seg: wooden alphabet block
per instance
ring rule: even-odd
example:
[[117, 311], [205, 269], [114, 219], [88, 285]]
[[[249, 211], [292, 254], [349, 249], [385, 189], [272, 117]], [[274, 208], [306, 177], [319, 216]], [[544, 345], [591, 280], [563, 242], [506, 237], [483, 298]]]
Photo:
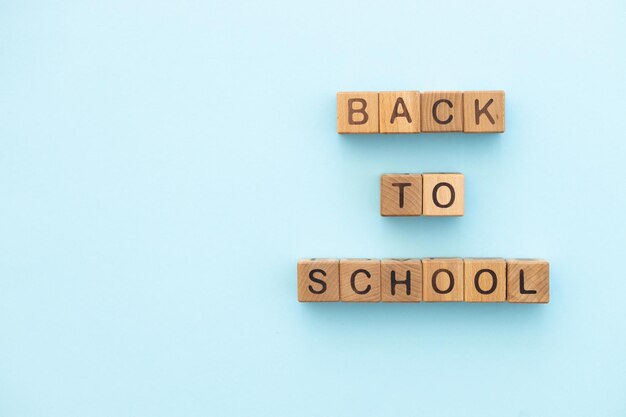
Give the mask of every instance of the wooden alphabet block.
[[341, 134], [346, 133], [379, 133], [379, 127], [378, 92], [339, 92], [337, 95], [337, 132]]
[[381, 262], [381, 298], [383, 302], [420, 302], [422, 299], [422, 261], [419, 259], [383, 259]]
[[464, 300], [464, 266], [462, 258], [430, 258], [422, 260], [423, 276], [423, 301], [428, 302], [458, 302]]
[[335, 302], [340, 300], [339, 291], [339, 259], [314, 259], [302, 259], [298, 261], [297, 269], [298, 283], [298, 300], [301, 302]]
[[416, 91], [403, 91], [401, 92], [379, 92], [379, 117], [380, 133], [420, 133], [420, 93]]
[[455, 91], [437, 91], [435, 92], [426, 92], [421, 94], [421, 132], [463, 132], [463, 92]]
[[380, 211], [382, 216], [418, 216], [422, 215], [422, 174], [384, 174], [381, 176], [380, 195]]
[[380, 259], [341, 259], [339, 267], [340, 271], [340, 295], [341, 301], [348, 302], [379, 302], [381, 298], [380, 285]]
[[549, 264], [547, 261], [538, 259], [507, 259], [507, 301], [511, 303], [549, 303]]
[[504, 259], [476, 259], [466, 258], [464, 261], [464, 290], [466, 302], [502, 302], [506, 301], [506, 263]]
[[464, 132], [469, 133], [483, 133], [504, 132], [505, 128], [505, 96], [504, 91], [467, 91], [463, 93], [464, 111]]
[[423, 187], [422, 210], [424, 216], [462, 216], [464, 213], [464, 176], [460, 173], [428, 173], [422, 175]]

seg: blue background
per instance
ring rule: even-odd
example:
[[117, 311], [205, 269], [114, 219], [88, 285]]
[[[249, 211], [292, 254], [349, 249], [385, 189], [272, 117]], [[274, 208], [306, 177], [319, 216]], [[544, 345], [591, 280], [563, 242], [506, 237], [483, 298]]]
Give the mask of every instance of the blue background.
[[[626, 86], [626, 3], [618, 1], [420, 2], [286, 2], [106, 1], [0, 2], [0, 415], [4, 417], [55, 416], [372, 416], [395, 415], [482, 416], [626, 416], [626, 284], [623, 267], [626, 234], [624, 181]], [[411, 305], [297, 304], [295, 261], [309, 257], [465, 256], [544, 257], [552, 262], [550, 305], [415, 304]], [[336, 91], [505, 89], [506, 133], [499, 135], [336, 135], [335, 96]], [[466, 175], [466, 212], [463, 218], [380, 218], [378, 180], [382, 172], [460, 171]]]

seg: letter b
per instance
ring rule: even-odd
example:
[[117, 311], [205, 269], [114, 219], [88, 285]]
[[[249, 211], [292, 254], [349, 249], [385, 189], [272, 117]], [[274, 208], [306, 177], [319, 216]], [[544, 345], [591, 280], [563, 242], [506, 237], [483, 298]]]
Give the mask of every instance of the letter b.
[[337, 94], [337, 133], [379, 133], [379, 113], [378, 92], [341, 92]]

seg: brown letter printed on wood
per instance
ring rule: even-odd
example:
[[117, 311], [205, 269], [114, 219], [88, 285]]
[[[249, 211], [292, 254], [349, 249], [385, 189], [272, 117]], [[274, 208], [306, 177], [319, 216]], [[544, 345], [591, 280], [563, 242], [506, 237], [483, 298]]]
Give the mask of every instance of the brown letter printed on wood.
[[421, 130], [426, 133], [433, 132], [463, 132], [463, 92], [458, 91], [438, 92], [426, 92], [421, 94]]
[[379, 92], [379, 117], [380, 133], [420, 133], [420, 93], [416, 91], [404, 91], [402, 92]]
[[341, 92], [337, 94], [337, 133], [379, 133], [379, 126], [378, 93], [374, 92]]
[[460, 173], [427, 173], [422, 174], [423, 188], [422, 210], [424, 216], [462, 216], [464, 213], [464, 176]]
[[298, 282], [298, 300], [302, 302], [335, 302], [340, 300], [339, 293], [339, 259], [303, 259], [298, 262], [297, 268]]
[[505, 98], [504, 91], [467, 91], [463, 93], [464, 111], [464, 132], [469, 133], [497, 133], [504, 132], [505, 128]]
[[422, 300], [422, 261], [419, 259], [383, 259], [381, 262], [381, 300], [384, 302], [418, 302]]
[[464, 261], [464, 278], [465, 282], [464, 286], [465, 298], [466, 302], [506, 302], [506, 263], [504, 259], [476, 259], [466, 258]]
[[376, 259], [340, 259], [340, 297], [343, 302], [379, 302], [381, 297], [380, 292], [380, 260]]
[[463, 260], [460, 258], [429, 258], [422, 260], [423, 272], [423, 301], [428, 302], [452, 302], [464, 300], [464, 275]]
[[382, 216], [418, 216], [422, 215], [422, 175], [418, 174], [383, 174], [381, 177], [380, 192], [380, 211]]
[[511, 303], [549, 303], [549, 265], [547, 261], [538, 259], [507, 259], [507, 301]]

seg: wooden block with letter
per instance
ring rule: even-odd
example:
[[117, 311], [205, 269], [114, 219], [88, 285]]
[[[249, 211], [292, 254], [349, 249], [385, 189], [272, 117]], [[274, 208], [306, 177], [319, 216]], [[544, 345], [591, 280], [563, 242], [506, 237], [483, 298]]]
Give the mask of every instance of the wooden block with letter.
[[380, 133], [420, 133], [420, 93], [417, 91], [403, 91], [401, 92], [379, 92], [379, 119]]
[[341, 259], [339, 267], [340, 273], [340, 295], [341, 301], [348, 302], [379, 302], [381, 298], [380, 285], [380, 259]]
[[464, 258], [464, 290], [466, 302], [506, 302], [506, 263], [504, 259], [484, 259]]
[[549, 262], [539, 259], [507, 259], [507, 301], [511, 303], [549, 303]]
[[339, 293], [339, 259], [313, 259], [302, 259], [298, 261], [297, 269], [298, 285], [298, 300], [301, 302], [335, 302], [340, 300]]
[[422, 215], [422, 174], [384, 174], [381, 176], [380, 195], [380, 212], [382, 216], [418, 216]]
[[464, 121], [464, 132], [469, 133], [495, 133], [504, 132], [505, 128], [505, 96], [504, 91], [467, 91], [463, 93]]
[[459, 302], [464, 300], [464, 266], [463, 259], [459, 258], [428, 258], [422, 260], [423, 284], [423, 301], [428, 302]]
[[341, 134], [346, 133], [379, 133], [379, 123], [378, 92], [339, 92], [337, 95], [337, 132]]
[[421, 132], [463, 132], [463, 92], [451, 91], [436, 91], [434, 92], [426, 92], [421, 94]]
[[422, 175], [423, 188], [422, 211], [424, 216], [462, 216], [464, 213], [464, 176], [460, 173], [427, 173]]
[[422, 261], [419, 259], [383, 259], [381, 262], [381, 300], [384, 302], [420, 302], [422, 299]]

